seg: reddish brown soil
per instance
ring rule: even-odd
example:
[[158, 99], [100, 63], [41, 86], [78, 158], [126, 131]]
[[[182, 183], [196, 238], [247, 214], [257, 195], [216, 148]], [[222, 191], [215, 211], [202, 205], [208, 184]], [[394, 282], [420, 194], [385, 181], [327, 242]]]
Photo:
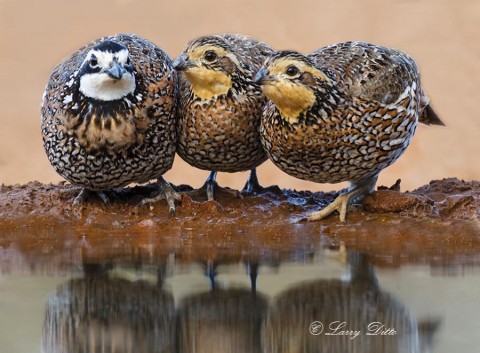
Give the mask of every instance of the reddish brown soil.
[[[105, 205], [95, 198], [85, 205], [75, 207], [72, 202], [78, 192], [69, 185], [32, 182], [22, 186], [0, 186], [0, 249], [15, 249], [27, 257], [43, 258], [50, 263], [74, 265], [77, 261], [163, 261], [167, 255], [174, 253], [178, 259], [195, 260], [235, 261], [240, 260], [272, 262], [297, 256], [306, 256], [314, 250], [323, 247], [336, 248], [343, 244], [349, 249], [369, 253], [377, 264], [393, 266], [408, 262], [424, 262], [438, 266], [462, 257], [462, 263], [469, 263], [464, 259], [470, 256], [477, 261], [480, 253], [480, 182], [467, 182], [456, 179], [443, 179], [429, 184], [411, 192], [400, 193], [398, 183], [391, 188], [382, 188], [366, 198], [362, 206], [350, 206], [346, 222], [341, 224], [336, 214], [323, 221], [311, 223], [297, 223], [305, 212], [321, 208], [334, 199], [337, 193], [318, 193], [275, 189], [260, 196], [246, 196], [240, 200], [220, 193], [217, 201], [194, 201], [185, 194], [173, 220], [169, 217], [166, 203], [162, 201], [152, 206], [137, 207], [138, 202], [152, 191], [147, 187], [136, 187], [120, 191], [114, 203]], [[189, 190], [188, 186], [179, 186], [179, 190]]]

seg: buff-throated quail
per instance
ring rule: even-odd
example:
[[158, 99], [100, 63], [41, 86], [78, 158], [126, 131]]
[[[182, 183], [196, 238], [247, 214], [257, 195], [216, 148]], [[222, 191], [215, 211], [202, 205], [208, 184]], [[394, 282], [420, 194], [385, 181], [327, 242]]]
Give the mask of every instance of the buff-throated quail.
[[341, 195], [329, 206], [317, 212], [310, 213], [306, 218], [312, 221], [322, 219], [338, 209], [341, 221], [345, 220], [346, 208], [350, 201], [358, 200], [373, 191], [379, 173], [397, 160], [407, 147], [414, 134], [418, 121], [428, 124], [444, 125], [431, 108], [421, 86], [419, 72], [413, 59], [400, 51], [361, 42], [346, 42], [322, 48], [305, 56], [293, 51], [282, 51], [269, 58], [255, 78], [270, 101], [265, 108], [260, 130], [263, 145], [269, 157], [275, 165], [288, 174], [301, 179], [322, 183], [352, 182], [349, 191]]
[[120, 34], [97, 40], [80, 49], [64, 60], [53, 70], [43, 97], [41, 126], [44, 145], [49, 161], [57, 172], [72, 184], [81, 187], [81, 191], [74, 203], [84, 201], [90, 192], [96, 192], [105, 203], [109, 201], [104, 191], [125, 186], [131, 183], [143, 183], [156, 178], [160, 194], [167, 198], [171, 213], [175, 211], [174, 200], [180, 197], [161, 176], [172, 167], [176, 148], [176, 103], [177, 75], [172, 66], [172, 61], [164, 51], [149, 41], [134, 35]]
[[256, 192], [262, 189], [258, 183], [255, 168], [268, 158], [261, 144], [258, 129], [266, 100], [262, 93], [259, 85], [253, 82], [253, 77], [268, 56], [274, 53], [273, 49], [264, 43], [243, 35], [233, 34], [220, 34], [201, 37], [189, 42], [183, 52], [174, 62], [174, 68], [179, 71], [179, 87], [178, 130], [179, 140], [177, 153], [188, 163], [196, 168], [212, 171], [206, 182], [196, 193], [207, 193], [207, 198], [212, 201], [215, 188], [219, 189], [216, 180], [216, 172], [237, 172], [251, 170], [249, 178], [244, 188], [246, 192]]

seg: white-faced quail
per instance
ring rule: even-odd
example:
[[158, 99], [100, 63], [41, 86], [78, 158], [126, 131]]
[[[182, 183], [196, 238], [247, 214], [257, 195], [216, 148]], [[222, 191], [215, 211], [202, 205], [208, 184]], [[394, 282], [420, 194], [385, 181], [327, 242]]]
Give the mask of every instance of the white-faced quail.
[[89, 191], [95, 192], [105, 201], [109, 201], [103, 191], [126, 186], [131, 183], [142, 183], [158, 178], [158, 187], [169, 203], [170, 211], [174, 211], [174, 200], [180, 197], [161, 176], [172, 167], [176, 148], [176, 100], [177, 76], [172, 67], [172, 61], [164, 51], [149, 41], [134, 35], [120, 34], [99, 39], [78, 50], [63, 61], [53, 70], [43, 97], [41, 126], [45, 148], [49, 161], [57, 172], [72, 184], [83, 188], [74, 202], [84, 201]]

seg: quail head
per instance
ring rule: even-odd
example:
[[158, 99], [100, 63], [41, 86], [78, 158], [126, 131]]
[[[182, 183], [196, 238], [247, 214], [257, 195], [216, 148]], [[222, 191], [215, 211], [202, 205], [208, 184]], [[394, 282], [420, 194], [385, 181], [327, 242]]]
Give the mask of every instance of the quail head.
[[179, 84], [178, 133], [179, 137], [178, 152], [181, 158], [196, 168], [212, 171], [206, 182], [196, 193], [207, 193], [207, 198], [212, 201], [215, 188], [220, 189], [215, 181], [217, 172], [236, 172], [252, 170], [244, 191], [255, 192], [262, 190], [256, 176], [255, 168], [267, 159], [266, 155], [261, 144], [258, 130], [264, 105], [266, 101], [258, 84], [253, 82], [253, 76], [267, 57], [275, 52], [266, 44], [246, 36], [235, 34], [220, 34], [197, 38], [188, 43], [181, 55], [176, 59], [173, 65], [179, 73]]
[[49, 161], [57, 172], [68, 181], [82, 189], [75, 202], [83, 201], [89, 192], [96, 192], [106, 203], [108, 199], [104, 191], [125, 186], [131, 183], [143, 183], [156, 178], [158, 187], [170, 205], [170, 211], [174, 212], [174, 200], [179, 197], [161, 176], [172, 167], [176, 148], [176, 73], [172, 68], [172, 61], [164, 51], [152, 43], [135, 35], [120, 34], [99, 39], [76, 51], [57, 66], [50, 77], [43, 96], [41, 126], [44, 145]]
[[270, 101], [265, 109], [260, 130], [263, 145], [270, 159], [283, 171], [297, 178], [322, 183], [352, 182], [349, 191], [338, 197], [332, 204], [320, 211], [309, 214], [307, 219], [312, 221], [322, 219], [338, 209], [341, 221], [345, 220], [347, 205], [352, 201], [360, 199], [373, 191], [379, 173], [397, 160], [407, 147], [414, 134], [418, 121], [428, 124], [443, 124], [433, 111], [422, 89], [418, 69], [412, 58], [400, 51], [361, 42], [346, 42], [322, 48], [305, 56], [293, 51], [280, 51], [270, 58], [256, 75], [255, 81], [260, 84], [264, 93]]

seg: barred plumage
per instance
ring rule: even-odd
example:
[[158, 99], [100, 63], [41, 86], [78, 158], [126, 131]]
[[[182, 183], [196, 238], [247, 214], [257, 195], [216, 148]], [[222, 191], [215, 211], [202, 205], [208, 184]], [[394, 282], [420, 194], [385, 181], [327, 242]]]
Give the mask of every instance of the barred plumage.
[[175, 113], [177, 81], [176, 73], [172, 68], [172, 61], [164, 51], [152, 43], [135, 35], [119, 34], [114, 36], [99, 39], [76, 51], [54, 69], [46, 88], [42, 105], [42, 130], [44, 145], [49, 160], [56, 171], [71, 183], [87, 190], [99, 192], [110, 189], [123, 187], [133, 182], [142, 183], [158, 177], [162, 188], [170, 188], [161, 176], [172, 167], [177, 142]]
[[338, 208], [341, 220], [345, 220], [346, 204], [373, 191], [379, 173], [398, 159], [410, 143], [420, 116], [423, 123], [442, 124], [431, 108], [426, 109], [429, 101], [422, 91], [419, 73], [414, 61], [408, 55], [396, 50], [361, 42], [346, 42], [322, 48], [305, 56], [291, 51], [282, 51], [271, 57], [256, 76], [270, 102], [265, 109], [260, 130], [263, 144], [271, 160], [281, 169], [294, 177], [321, 183], [333, 183], [348, 181], [352, 183], [351, 191], [341, 196], [330, 206], [324, 210], [310, 214], [308, 220], [321, 219]]
[[274, 52], [268, 45], [246, 36], [235, 34], [220, 34], [197, 38], [191, 41], [174, 63], [174, 68], [182, 72], [179, 76], [179, 121], [178, 128], [179, 138], [178, 153], [180, 157], [196, 168], [213, 171], [206, 184], [208, 198], [213, 200], [213, 187], [215, 183], [216, 172], [239, 172], [253, 169], [254, 186], [248, 184], [251, 190], [258, 189], [254, 168], [264, 162], [267, 158], [260, 141], [258, 130], [263, 108], [266, 101], [258, 85], [252, 82], [253, 76], [268, 55]]

